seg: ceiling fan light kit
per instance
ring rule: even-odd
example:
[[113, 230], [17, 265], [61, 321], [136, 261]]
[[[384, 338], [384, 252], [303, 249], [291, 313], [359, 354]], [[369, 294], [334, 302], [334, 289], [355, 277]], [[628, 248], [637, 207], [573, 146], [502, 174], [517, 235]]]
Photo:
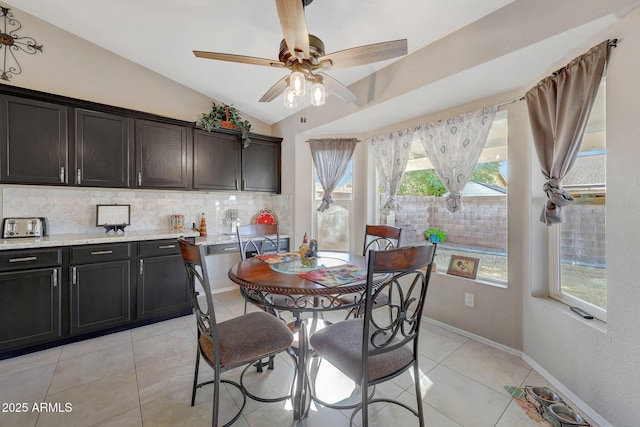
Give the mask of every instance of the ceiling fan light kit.
[[275, 60], [214, 52], [194, 51], [195, 57], [288, 69], [292, 72], [279, 80], [260, 98], [259, 102], [270, 102], [282, 93], [284, 105], [294, 109], [298, 104], [296, 98], [304, 96], [307, 82], [311, 83], [311, 104], [315, 106], [324, 105], [326, 94], [332, 94], [348, 104], [358, 99], [347, 87], [322, 71], [368, 64], [407, 55], [407, 40], [404, 39], [354, 47], [325, 55], [324, 43], [317, 37], [308, 33], [303, 9], [313, 0], [275, 0], [279, 18], [284, 38], [280, 44], [279, 59]]
[[284, 106], [288, 108], [296, 108], [297, 106], [297, 102], [296, 97], [293, 91], [290, 87], [287, 87], [284, 92]]
[[325, 101], [325, 88], [322, 82], [321, 77], [318, 78], [321, 80], [314, 82], [311, 88], [311, 104], [314, 106], [320, 106], [324, 105]]

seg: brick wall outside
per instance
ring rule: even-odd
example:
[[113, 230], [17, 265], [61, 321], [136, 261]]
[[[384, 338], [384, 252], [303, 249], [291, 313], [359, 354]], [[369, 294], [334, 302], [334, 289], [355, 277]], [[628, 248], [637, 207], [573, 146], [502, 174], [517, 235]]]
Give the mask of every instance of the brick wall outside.
[[[507, 240], [507, 215], [505, 194], [494, 196], [466, 196], [462, 198], [464, 208], [462, 212], [453, 214], [446, 209], [444, 197], [398, 196], [394, 198], [402, 207], [401, 213], [396, 213], [395, 220], [396, 225], [403, 228], [403, 245], [418, 244], [424, 242], [423, 232], [431, 227], [444, 229], [448, 237], [447, 243], [455, 246], [481, 248], [499, 252], [506, 252]], [[605, 264], [604, 234], [600, 230], [604, 230], [604, 205], [580, 205], [576, 204], [565, 210], [566, 222], [562, 226], [562, 241], [564, 253], [569, 255], [569, 260], [581, 263], [596, 264]]]

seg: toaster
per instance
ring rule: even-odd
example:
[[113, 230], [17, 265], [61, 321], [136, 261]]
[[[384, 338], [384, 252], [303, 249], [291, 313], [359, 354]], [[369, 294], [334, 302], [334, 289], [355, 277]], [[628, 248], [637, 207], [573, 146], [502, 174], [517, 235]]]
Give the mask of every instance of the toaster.
[[3, 218], [2, 233], [3, 239], [27, 237], [42, 237], [48, 235], [47, 226], [47, 219], [43, 217], [23, 217], [19, 218]]

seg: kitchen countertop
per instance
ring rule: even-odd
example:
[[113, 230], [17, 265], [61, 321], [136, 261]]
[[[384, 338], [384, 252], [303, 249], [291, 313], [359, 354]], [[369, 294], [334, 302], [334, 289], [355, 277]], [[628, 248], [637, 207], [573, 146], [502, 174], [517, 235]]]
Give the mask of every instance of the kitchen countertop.
[[[156, 230], [128, 231], [117, 233], [112, 232], [106, 233], [92, 233], [62, 234], [54, 235], [38, 238], [20, 238], [0, 240], [0, 250], [28, 249], [50, 247], [96, 244], [165, 239], [171, 239], [183, 236], [186, 237], [196, 237], [196, 244], [201, 245], [209, 245], [235, 243], [237, 239], [235, 234], [220, 234], [210, 235], [206, 237], [199, 237], [199, 232], [185, 229], [180, 231], [168, 230]], [[280, 235], [281, 238], [287, 238], [287, 235]]]

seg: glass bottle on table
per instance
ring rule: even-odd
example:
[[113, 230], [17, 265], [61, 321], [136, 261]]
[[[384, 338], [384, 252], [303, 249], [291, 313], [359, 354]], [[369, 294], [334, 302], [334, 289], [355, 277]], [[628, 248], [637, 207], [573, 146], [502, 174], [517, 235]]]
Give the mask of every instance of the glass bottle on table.
[[303, 240], [302, 244], [299, 248], [299, 251], [301, 260], [304, 259], [304, 258], [306, 254], [309, 249], [309, 244], [308, 239], [306, 231], [303, 238]]

